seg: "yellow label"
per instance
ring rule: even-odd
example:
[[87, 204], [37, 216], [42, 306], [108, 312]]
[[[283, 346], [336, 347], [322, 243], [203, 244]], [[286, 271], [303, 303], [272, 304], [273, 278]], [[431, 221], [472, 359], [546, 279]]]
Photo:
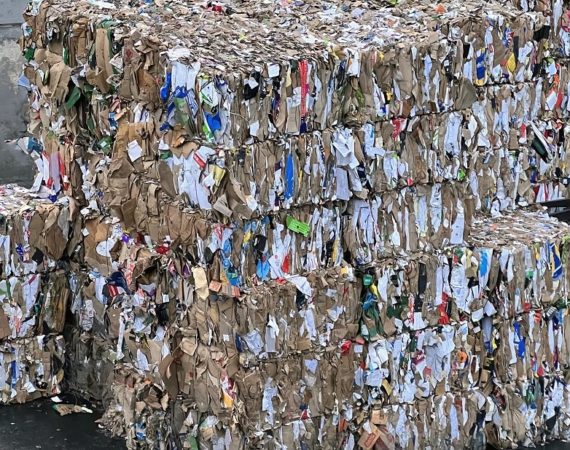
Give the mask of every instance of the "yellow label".
[[515, 58], [514, 53], [512, 53], [509, 58], [507, 62], [507, 66], [508, 70], [513, 74], [516, 69], [516, 62]]

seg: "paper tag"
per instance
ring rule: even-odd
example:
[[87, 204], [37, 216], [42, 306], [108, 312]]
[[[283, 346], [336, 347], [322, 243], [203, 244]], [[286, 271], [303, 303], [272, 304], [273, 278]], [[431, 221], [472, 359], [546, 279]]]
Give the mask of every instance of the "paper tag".
[[141, 157], [143, 153], [143, 150], [140, 146], [137, 141], [131, 141], [128, 145], [127, 150], [130, 160], [133, 162], [137, 160]]
[[280, 66], [277, 64], [269, 64], [267, 65], [268, 77], [270, 77], [271, 78], [279, 76], [280, 72]]

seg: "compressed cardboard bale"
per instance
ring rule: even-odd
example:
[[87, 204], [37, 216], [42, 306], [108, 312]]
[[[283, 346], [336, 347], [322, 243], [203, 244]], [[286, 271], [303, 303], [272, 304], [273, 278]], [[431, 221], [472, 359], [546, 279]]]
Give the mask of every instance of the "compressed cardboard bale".
[[16, 186], [1, 186], [2, 198], [0, 202], [0, 215], [1, 219], [0, 238], [1, 249], [0, 256], [0, 340], [21, 338], [52, 333], [61, 334], [63, 330], [68, 301], [70, 294], [61, 260], [74, 254], [82, 238], [77, 236], [80, 231], [80, 220], [74, 212], [73, 201], [61, 201], [55, 204]]
[[[371, 264], [364, 273], [345, 267], [255, 286], [237, 298], [224, 293], [220, 281], [211, 281], [206, 270], [195, 267], [180, 277], [173, 275], [183, 264], [162, 265], [156, 276], [169, 278], [169, 289], [191, 291], [177, 298], [185, 300], [168, 329], [169, 354], [141, 357], [146, 350], [123, 341], [124, 357], [171, 398], [179, 394], [188, 399], [187, 414], [207, 414], [208, 420], [195, 418], [206, 430], [196, 439], [208, 446], [227, 433], [244, 433], [250, 449], [287, 441], [286, 421], [322, 417], [314, 426], [326, 428], [329, 419], [351, 422], [366, 412], [353, 402], [354, 394], [380, 405], [415, 405], [423, 399], [432, 402], [436, 426], [422, 423], [423, 415], [418, 416], [418, 423], [405, 434], [394, 432], [406, 409], [392, 425], [387, 424], [382, 436], [398, 434], [398, 448], [405, 448], [412, 439], [422, 439], [436, 446], [451, 439], [453, 448], [461, 448], [485, 427], [486, 439], [504, 446], [507, 438], [520, 445], [539, 439], [530, 428], [520, 429], [520, 420], [552, 420], [554, 408], [563, 408], [565, 399], [555, 381], [546, 394], [554, 406], [536, 411], [531, 408], [515, 417], [495, 408], [498, 401], [520, 405], [537, 388], [536, 379], [555, 380], [561, 368], [560, 357], [568, 352], [565, 339], [567, 276], [567, 254], [564, 248], [569, 227], [543, 214], [521, 211], [492, 219], [476, 219], [467, 245], [451, 246], [441, 254], [415, 253]], [[481, 391], [483, 396], [474, 400], [477, 411], [486, 410], [483, 422], [452, 398], [455, 391], [470, 395]], [[495, 414], [501, 414], [509, 425], [507, 436], [493, 431]], [[566, 433], [561, 414], [556, 412], [556, 433]], [[272, 430], [272, 434], [258, 435], [255, 423]], [[329, 439], [360, 439], [359, 432]], [[473, 424], [468, 432], [457, 425], [464, 420]], [[314, 445], [314, 433], [305, 435], [307, 445]], [[235, 429], [230, 417], [237, 417], [240, 432]], [[335, 412], [334, 404], [342, 404], [344, 413]], [[215, 422], [218, 432], [207, 431]]]
[[[209, 269], [211, 280], [221, 284], [215, 290], [229, 296], [239, 297], [241, 289], [258, 283], [306, 273], [314, 270], [341, 267], [346, 263], [357, 266], [372, 263], [378, 258], [392, 256], [403, 250], [407, 252], [426, 251], [450, 244], [461, 244], [468, 235], [474, 212], [474, 199], [468, 186], [443, 183], [420, 188], [408, 187], [365, 200], [351, 200], [343, 205], [331, 204], [316, 208], [308, 206], [287, 213], [271, 215], [238, 223], [225, 223], [159, 200], [156, 234], [143, 236], [132, 232], [121, 222], [100, 216], [86, 220], [85, 261], [103, 276], [108, 276], [118, 267], [128, 268], [126, 276], [141, 270], [162, 255], [173, 253], [184, 258], [181, 263], [191, 267], [197, 263]], [[150, 243], [152, 251], [144, 250]]]
[[[559, 147], [554, 136], [539, 180], [526, 162], [526, 130], [543, 118], [549, 130], [559, 130], [554, 118], [566, 115], [563, 103], [566, 69], [549, 60], [541, 45], [550, 46], [545, 17], [540, 13], [522, 14], [514, 8], [493, 3], [469, 6], [448, 1], [440, 4], [435, 16], [432, 3], [377, 9], [367, 2], [346, 11], [335, 4], [311, 15], [314, 5], [306, 5], [303, 16], [283, 8], [270, 9], [257, 2], [226, 5], [222, 10], [170, 3], [164, 8], [149, 6], [150, 22], [144, 14], [134, 22], [126, 2], [118, 2], [114, 8], [87, 4], [47, 3], [28, 13], [23, 42], [33, 60], [26, 70], [33, 98], [42, 97], [46, 102], [31, 102], [39, 121], [31, 126], [37, 140], [26, 146], [42, 169], [37, 182], [56, 195], [65, 193], [91, 205], [105, 191], [102, 211], [108, 207], [130, 226], [151, 233], [156, 227], [153, 210], [158, 191], [198, 208], [242, 219], [284, 208], [352, 197], [365, 198], [369, 192], [430, 181], [430, 177], [471, 181], [475, 190], [482, 190], [476, 208], [508, 208], [512, 203], [564, 197], [566, 188], [550, 184], [561, 176], [549, 173], [558, 165]], [[418, 127], [409, 118], [420, 119], [427, 113], [442, 113], [431, 127], [435, 136], [423, 136], [420, 157], [414, 156], [414, 145], [404, 144], [404, 136]], [[198, 38], [185, 48], [183, 44], [194, 31], [171, 26], [172, 16], [189, 17], [194, 29], [218, 36], [215, 41]], [[312, 32], [310, 47], [301, 35], [288, 33], [281, 39], [285, 17]], [[395, 161], [383, 164], [389, 180], [371, 180], [374, 159], [388, 155]], [[66, 117], [55, 136], [45, 127], [56, 110]], [[267, 36], [259, 32], [259, 21], [271, 17], [263, 25], [271, 28], [272, 51], [267, 51]], [[50, 83], [35, 75], [41, 68], [56, 67]], [[309, 161], [304, 136], [313, 136], [314, 162]], [[331, 26], [320, 27], [320, 21], [351, 25], [331, 34]], [[47, 33], [45, 23], [58, 23], [58, 30], [73, 29], [71, 33]], [[160, 44], [152, 30], [159, 22], [166, 38]], [[485, 147], [484, 167], [469, 167]], [[514, 144], [523, 146], [522, 155], [508, 155]], [[85, 68], [89, 54], [94, 55], [94, 65]], [[248, 38], [233, 36], [239, 27]], [[539, 72], [542, 64], [548, 65], [547, 76]], [[60, 89], [70, 91], [64, 103]], [[255, 148], [266, 146], [260, 159]], [[285, 146], [275, 143], [286, 135]], [[221, 45], [218, 39], [231, 41], [231, 45]], [[427, 167], [413, 167], [423, 159]], [[543, 116], [544, 111], [554, 111], [553, 117]], [[500, 147], [499, 159], [490, 156]], [[220, 46], [215, 59], [211, 48]]]
[[107, 409], [101, 421], [106, 427], [116, 435], [125, 436], [128, 448], [137, 448], [138, 446], [157, 445], [167, 442], [176, 442], [171, 435], [169, 411], [167, 411], [168, 395], [150, 379], [129, 367], [117, 367], [113, 383], [111, 388], [112, 396], [110, 405]]
[[64, 374], [65, 343], [62, 336], [54, 335], [38, 335], [37, 337], [1, 342], [0, 347], [0, 403], [4, 404], [13, 403], [22, 403], [43, 397], [56, 395], [61, 392], [60, 387]]
[[[67, 282], [71, 291], [73, 361], [82, 358], [86, 369], [71, 372], [72, 385], [112, 400], [104, 421], [116, 433], [126, 435], [129, 448], [154, 448], [160, 442], [183, 448], [338, 448], [463, 448], [488, 442], [500, 447], [538, 443], [543, 436], [567, 436], [567, 390], [562, 383], [567, 345], [567, 227], [541, 213], [518, 210], [521, 206], [566, 197], [568, 72], [564, 59], [564, 21], [560, 1], [552, 4], [553, 17], [544, 2], [428, 3], [404, 2], [392, 8], [374, 2], [298, 4], [248, 1], [183, 5], [176, 2], [71, 2], [67, 0], [30, 5], [21, 44], [28, 61], [21, 82], [29, 88], [33, 137], [18, 142], [36, 161], [39, 171], [32, 190], [51, 200], [80, 205], [83, 220], [74, 236], [83, 245], [73, 256]], [[52, 207], [37, 223], [59, 224]], [[49, 324], [61, 315], [49, 308], [40, 317]], [[72, 255], [52, 248], [56, 260]], [[103, 376], [111, 392], [102, 390]]]
[[[121, 205], [142, 195], [149, 205], [156, 202], [154, 196], [159, 189], [164, 198], [183, 198], [190, 206], [218, 214], [231, 220], [246, 219], [280, 210], [333, 201], [345, 201], [412, 186], [445, 182], [470, 182], [477, 208], [487, 211], [564, 197], [567, 189], [559, 180], [567, 157], [560, 133], [564, 133], [560, 122], [545, 115], [543, 119], [536, 113], [551, 109], [546, 101], [537, 109], [532, 97], [543, 98], [535, 83], [516, 87], [506, 86], [482, 89], [472, 107], [461, 112], [443, 113], [437, 116], [422, 116], [360, 127], [338, 127], [333, 130], [317, 131], [274, 141], [254, 142], [236, 152], [216, 148], [208, 144], [190, 144], [163, 154], [156, 173], [138, 171], [121, 155], [108, 166], [109, 177], [99, 184], [107, 194], [106, 203]], [[141, 180], [149, 176], [154, 177], [152, 191], [126, 184], [126, 180]], [[542, 157], [535, 149], [536, 145], [547, 143]], [[526, 123], [521, 117], [534, 117]]]
[[78, 216], [75, 203], [72, 199], [66, 198], [54, 203], [41, 195], [35, 194], [17, 186], [0, 186], [1, 197], [0, 202], [0, 214], [2, 221], [0, 232], [2, 277], [16, 277], [36, 273], [47, 272], [54, 269], [58, 261], [71, 256], [83, 238], [80, 236], [81, 220]]
[[0, 297], [0, 340], [9, 339], [17, 339], [45, 333], [62, 333], [64, 328], [65, 316], [67, 310], [70, 292], [67, 282], [66, 274], [61, 269], [44, 274], [31, 274], [18, 277], [11, 277], [0, 281], [1, 292]]
[[[68, 2], [46, 3], [28, 13], [23, 46], [38, 63], [65, 64], [72, 68], [86, 64], [90, 51], [95, 61], [81, 77], [105, 96], [113, 86], [121, 97], [157, 106], [163, 100], [171, 105], [167, 125], [181, 124], [191, 133], [221, 142], [225, 136], [239, 146], [245, 138], [267, 135], [269, 128], [295, 134], [320, 124], [325, 128], [337, 122], [370, 121], [417, 108], [415, 112], [437, 112], [452, 106], [463, 78], [449, 76], [460, 71], [465, 79], [480, 86], [505, 81], [529, 81], [544, 56], [538, 49], [540, 41], [547, 40], [548, 35], [532, 33], [546, 25], [546, 18], [540, 13], [523, 14], [511, 7], [492, 2], [484, 5], [443, 1], [437, 11], [433, 4], [422, 2], [395, 8], [375, 8], [373, 3], [363, 2], [345, 10], [334, 2], [323, 9], [317, 4], [290, 7], [252, 2], [228, 2], [223, 9], [198, 4], [188, 6], [169, 1], [163, 8], [153, 5], [143, 8], [149, 13], [133, 19], [133, 6], [121, 0], [112, 8], [85, 3], [78, 9]], [[117, 120], [109, 120], [107, 114], [117, 111], [100, 106], [94, 119], [100, 134], [105, 129], [116, 127]], [[64, 100], [52, 80], [47, 86], [36, 80], [50, 98], [62, 105]], [[42, 26], [46, 23], [57, 23], [60, 30], [76, 27], [74, 34], [47, 33]], [[84, 84], [79, 82], [80, 93], [67, 98], [68, 110], [84, 100]], [[299, 32], [289, 32], [292, 26], [303, 28], [312, 35], [308, 39]], [[517, 57], [518, 48], [525, 48], [525, 56], [537, 55], [538, 59]], [[172, 23], [174, 17], [187, 19], [189, 25]], [[518, 38], [516, 42], [504, 33], [511, 33]], [[449, 94], [448, 104], [439, 99]], [[462, 39], [464, 46], [456, 44], [455, 38]], [[129, 36], [129, 30], [136, 30], [137, 36]], [[160, 40], [156, 34], [170, 37]], [[222, 75], [218, 82], [212, 77]], [[492, 43], [494, 48], [482, 48]], [[321, 27], [326, 20], [330, 26]]]

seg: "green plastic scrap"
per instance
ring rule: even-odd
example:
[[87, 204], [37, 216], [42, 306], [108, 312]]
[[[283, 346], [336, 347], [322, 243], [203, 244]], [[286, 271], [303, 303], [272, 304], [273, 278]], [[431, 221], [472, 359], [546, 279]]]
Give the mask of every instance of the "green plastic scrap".
[[77, 102], [81, 97], [81, 90], [76, 86], [74, 86], [74, 87], [65, 103], [65, 108], [66, 110], [70, 110]]
[[202, 127], [202, 130], [208, 142], [213, 142], [215, 138], [214, 134], [213, 134], [208, 125], [205, 121]]
[[94, 132], [95, 130], [95, 124], [94, 119], [90, 116], [89, 115], [86, 122], [87, 128], [90, 132]]
[[167, 160], [172, 157], [173, 154], [172, 153], [170, 150], [165, 150], [167, 151], [161, 151], [159, 157], [160, 160]]
[[102, 28], [109, 30], [119, 25], [119, 22], [111, 19], [104, 19], [106, 20], [103, 20], [99, 23], [99, 27]]
[[174, 99], [175, 111], [175, 118], [178, 123], [185, 124], [191, 120], [187, 111], [187, 104], [185, 99], [180, 99], [176, 98]]
[[102, 153], [108, 154], [111, 150], [113, 142], [113, 141], [112, 137], [108, 136], [106, 136], [99, 140], [98, 144], [99, 148], [104, 152]]
[[555, 307], [558, 309], [566, 309], [568, 306], [567, 299], [565, 298], [561, 298], [555, 303]]
[[466, 173], [464, 169], [462, 167], [458, 172], [458, 181], [462, 181], [465, 180], [466, 177]]
[[301, 234], [306, 237], [309, 235], [310, 229], [310, 225], [307, 223], [302, 222], [297, 220], [290, 216], [287, 216], [286, 221], [287, 228], [294, 232]]
[[367, 274], [363, 276], [363, 282], [364, 286], [368, 286], [372, 285], [373, 279], [373, 278], [371, 275]]
[[192, 436], [191, 435], [188, 439], [190, 446], [191, 449], [194, 450], [199, 450], [199, 446], [196, 437]]
[[30, 47], [28, 48], [26, 48], [23, 54], [24, 58], [29, 62], [34, 59], [35, 49], [36, 48]]
[[359, 107], [360, 108], [364, 108], [365, 106], [365, 98], [363, 93], [359, 88], [358, 90], [354, 91]]

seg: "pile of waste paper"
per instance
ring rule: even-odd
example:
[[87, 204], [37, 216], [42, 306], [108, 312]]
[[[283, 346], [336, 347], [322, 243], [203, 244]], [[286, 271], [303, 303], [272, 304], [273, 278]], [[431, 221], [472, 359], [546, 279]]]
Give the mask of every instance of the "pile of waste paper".
[[548, 216], [539, 203], [569, 197], [570, 146], [570, 7], [561, 0], [426, 1], [256, 0], [197, 1], [167, 0], [33, 0], [25, 14], [21, 43], [25, 64], [19, 83], [29, 91], [29, 136], [17, 141], [38, 168], [31, 190], [5, 185], [0, 201], [0, 404], [59, 394], [64, 385], [105, 403], [104, 427], [126, 438], [129, 449], [421, 449], [511, 447], [570, 437], [570, 314], [570, 226]]

